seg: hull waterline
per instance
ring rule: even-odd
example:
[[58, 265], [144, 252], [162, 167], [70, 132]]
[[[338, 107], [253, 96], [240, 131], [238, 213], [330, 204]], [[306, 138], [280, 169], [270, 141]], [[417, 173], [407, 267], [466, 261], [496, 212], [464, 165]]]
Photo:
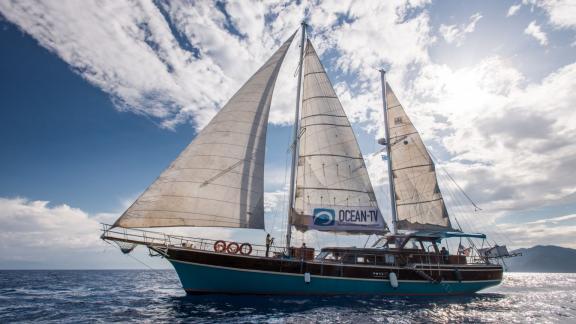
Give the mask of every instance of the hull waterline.
[[306, 274], [298, 274], [274, 272], [233, 268], [174, 260], [169, 260], [177, 272], [183, 287], [188, 294], [245, 294], [268, 295], [382, 295], [415, 296], [455, 295], [471, 294], [500, 283], [501, 279], [471, 281], [462, 282], [450, 281], [434, 282], [419, 280], [398, 280], [398, 286], [394, 288], [388, 279], [371, 279], [345, 278], [310, 275], [310, 281], [306, 282]]
[[179, 277], [185, 291], [190, 294], [241, 294], [264, 295], [380, 295], [413, 296], [462, 295], [474, 293], [486, 288], [500, 284], [501, 280], [488, 280], [468, 282], [447, 281], [436, 283], [423, 281], [399, 280], [397, 289], [392, 287], [389, 280], [381, 279], [358, 279], [312, 276], [309, 283], [305, 283], [305, 274], [291, 274], [244, 270], [206, 265], [170, 260]]

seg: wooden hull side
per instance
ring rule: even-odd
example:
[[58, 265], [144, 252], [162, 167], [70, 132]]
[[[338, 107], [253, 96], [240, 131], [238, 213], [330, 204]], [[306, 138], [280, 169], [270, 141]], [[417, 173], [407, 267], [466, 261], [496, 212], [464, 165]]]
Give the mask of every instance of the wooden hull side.
[[[435, 280], [426, 280], [417, 270], [390, 266], [348, 265], [323, 263], [319, 262], [243, 256], [181, 249], [168, 249], [167, 257], [177, 271], [184, 289], [189, 293], [256, 294], [303, 295], [372, 294], [395, 295], [446, 295], [469, 294], [500, 283], [502, 279], [502, 267], [494, 265], [463, 265], [421, 266], [417, 268]], [[398, 279], [398, 287], [393, 288], [387, 275], [393, 271]], [[310, 282], [305, 282], [305, 273], [310, 273]]]

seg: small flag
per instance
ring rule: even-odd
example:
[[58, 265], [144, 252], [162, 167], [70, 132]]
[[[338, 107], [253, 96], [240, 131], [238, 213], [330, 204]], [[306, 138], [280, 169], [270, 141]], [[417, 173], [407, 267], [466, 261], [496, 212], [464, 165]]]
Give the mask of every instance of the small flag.
[[381, 158], [382, 156], [382, 160], [386, 161], [388, 159], [387, 155], [382, 155]]

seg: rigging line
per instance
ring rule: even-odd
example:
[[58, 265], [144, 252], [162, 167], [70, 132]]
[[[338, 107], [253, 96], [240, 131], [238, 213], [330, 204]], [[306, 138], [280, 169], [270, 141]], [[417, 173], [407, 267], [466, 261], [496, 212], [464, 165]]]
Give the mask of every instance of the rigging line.
[[[446, 185], [445, 188], [448, 197], [451, 199], [450, 204], [446, 204], [446, 208], [449, 210], [449, 214], [453, 215], [454, 219], [456, 219], [456, 215], [461, 216], [465, 219], [466, 214], [468, 213], [464, 206], [468, 206], [468, 204], [460, 199], [460, 195], [456, 194], [459, 193], [454, 190], [452, 185]], [[447, 180], [445, 174], [441, 173], [439, 175], [439, 180], [444, 184]], [[470, 230], [475, 231], [474, 227], [467, 223], [467, 225]]]
[[[476, 209], [481, 210], [483, 209], [479, 207], [474, 203], [474, 202], [458, 184], [453, 178], [441, 164], [440, 165], [441, 169], [444, 171], [449, 178], [456, 186], [468, 200]], [[437, 162], [438, 162], [438, 160], [435, 155], [431, 152], [427, 150], [431, 157]]]
[[125, 254], [129, 257], [133, 259], [143, 265], [151, 270], [156, 270], [154, 269], [145, 263], [135, 257], [130, 254]]
[[[132, 254], [126, 253], [128, 254], [124, 254], [132, 258], [143, 265], [152, 270], [156, 270], [154, 269], [148, 265], [141, 261], [131, 255]], [[112, 243], [104, 239], [103, 241], [112, 246], [113, 246]]]

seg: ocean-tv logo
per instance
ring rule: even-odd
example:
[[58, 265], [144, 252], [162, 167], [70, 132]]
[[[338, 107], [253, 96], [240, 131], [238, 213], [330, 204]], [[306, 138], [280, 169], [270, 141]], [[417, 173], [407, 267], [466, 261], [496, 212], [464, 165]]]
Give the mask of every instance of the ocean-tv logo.
[[335, 212], [333, 209], [321, 208], [315, 208], [313, 211], [313, 224], [317, 226], [331, 226], [335, 225]]

